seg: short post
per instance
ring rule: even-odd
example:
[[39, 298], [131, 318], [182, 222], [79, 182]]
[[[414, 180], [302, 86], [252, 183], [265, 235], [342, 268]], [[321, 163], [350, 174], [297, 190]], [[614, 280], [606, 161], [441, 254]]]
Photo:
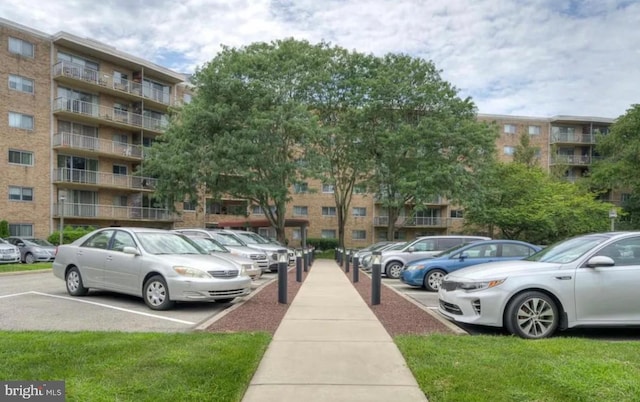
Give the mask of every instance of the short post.
[[341, 248], [338, 248], [338, 265], [342, 266], [343, 260], [342, 256], [343, 258], [342, 250]]
[[298, 249], [296, 251], [296, 281], [298, 282], [302, 282], [302, 250]]
[[347, 249], [345, 255], [346, 255], [345, 260], [345, 273], [349, 273], [349, 269], [351, 254], [351, 250]]
[[372, 279], [371, 302], [372, 305], [376, 305], [380, 304], [381, 280], [381, 251], [374, 251], [372, 254]]
[[337, 263], [338, 261], [338, 248], [336, 248], [338, 247], [334, 248], [334, 259]]
[[64, 216], [65, 212], [64, 209], [64, 205], [66, 198], [66, 191], [61, 190], [59, 193], [60, 213], [60, 222], [59, 245], [62, 245], [64, 242], [63, 234], [64, 230]]
[[302, 250], [302, 252], [304, 272], [308, 272], [309, 268], [308, 253], [308, 249], [306, 248]]
[[615, 220], [617, 217], [617, 212], [615, 208], [612, 208], [609, 212], [609, 217], [611, 221], [611, 227], [610, 231], [613, 232], [615, 231]]
[[286, 249], [279, 249], [278, 252], [278, 302], [282, 304], [287, 304], [287, 279], [288, 257], [288, 253]]
[[309, 249], [310, 266], [311, 265], [314, 263], [315, 259], [315, 248], [313, 247]]
[[354, 256], [353, 261], [353, 283], [357, 283], [359, 280], [359, 258], [358, 256]]

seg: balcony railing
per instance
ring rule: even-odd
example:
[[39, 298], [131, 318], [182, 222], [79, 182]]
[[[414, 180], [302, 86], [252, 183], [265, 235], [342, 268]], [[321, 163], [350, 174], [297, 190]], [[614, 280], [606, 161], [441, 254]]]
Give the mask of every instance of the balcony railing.
[[140, 83], [121, 78], [115, 79], [110, 75], [81, 65], [66, 61], [61, 61], [53, 65], [53, 78], [62, 76], [93, 84], [101, 87], [105, 87], [151, 100], [166, 105], [171, 105], [171, 99], [170, 94], [165, 91], [154, 88], [147, 82]]
[[77, 218], [98, 219], [121, 220], [140, 220], [163, 221], [174, 221], [177, 217], [166, 209], [158, 208], [106, 205], [75, 203], [54, 204], [53, 207], [52, 215], [56, 217], [64, 216], [64, 218]]
[[135, 190], [153, 190], [157, 181], [155, 178], [127, 175], [121, 175], [80, 169], [66, 168], [58, 168], [53, 170], [53, 181], [57, 182], [83, 184], [105, 187], [120, 188]]
[[596, 144], [596, 139], [594, 134], [584, 133], [552, 133], [551, 138], [551, 143], [570, 143], [591, 144]]
[[584, 166], [589, 165], [593, 162], [591, 156], [571, 155], [554, 155], [551, 159], [551, 164], [562, 164]]
[[[449, 223], [447, 218], [431, 217], [400, 217], [396, 220], [395, 225], [397, 227], [446, 227]], [[384, 216], [373, 217], [375, 226], [388, 226], [389, 222], [389, 217]]]
[[53, 147], [68, 147], [74, 149], [80, 149], [105, 154], [136, 158], [142, 158], [143, 153], [143, 149], [141, 145], [127, 144], [119, 142], [65, 132], [61, 132], [53, 135]]
[[89, 102], [62, 97], [54, 99], [53, 112], [68, 112], [97, 119], [106, 122], [111, 122], [158, 132], [163, 132], [167, 127], [169, 123], [165, 120], [159, 119], [130, 112], [125, 110], [113, 108]]

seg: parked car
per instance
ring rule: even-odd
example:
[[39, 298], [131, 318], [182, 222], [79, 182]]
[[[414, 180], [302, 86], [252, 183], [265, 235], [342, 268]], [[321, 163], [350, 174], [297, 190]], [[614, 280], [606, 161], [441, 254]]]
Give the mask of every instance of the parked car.
[[269, 256], [269, 270], [275, 273], [278, 269], [278, 256], [277, 254], [279, 250], [286, 249], [288, 254], [288, 265], [295, 264], [295, 254], [294, 250], [274, 244], [263, 238], [256, 233], [248, 231], [220, 229], [220, 232], [234, 235], [239, 239], [244, 242], [250, 247], [263, 251]]
[[490, 237], [476, 236], [452, 235], [445, 235], [441, 236], [430, 236], [420, 237], [406, 245], [403, 249], [382, 251], [382, 269], [387, 277], [395, 279], [399, 278], [405, 264], [418, 259], [434, 256], [440, 252], [461, 244], [484, 240], [490, 240]]
[[[372, 259], [373, 251], [370, 251], [361, 253], [360, 261], [360, 265], [361, 269], [368, 272], [372, 270]], [[374, 251], [379, 251], [381, 252], [387, 250], [400, 250], [404, 248], [409, 243], [405, 242], [391, 242]]]
[[236, 255], [256, 261], [262, 272], [266, 272], [269, 268], [269, 258], [265, 252], [248, 246], [246, 243], [231, 234], [226, 234], [216, 230], [196, 228], [185, 228], [183, 229], [177, 229], [174, 231], [190, 236], [204, 236], [212, 238]]
[[201, 236], [194, 236], [192, 235], [187, 237], [212, 254], [217, 257], [227, 259], [238, 264], [243, 266], [246, 274], [254, 280], [259, 279], [262, 274], [262, 269], [258, 266], [257, 262], [249, 258], [234, 254], [223, 245], [211, 237]]
[[177, 301], [213, 301], [228, 303], [238, 297], [250, 294], [251, 280], [240, 266], [227, 260], [213, 258], [208, 252], [178, 233], [166, 230], [142, 228], [118, 228], [98, 229], [69, 244], [58, 246], [53, 266], [53, 275], [65, 280], [68, 293], [73, 296], [85, 296], [91, 288], [100, 289], [142, 297], [149, 308], [156, 310], [170, 309]]
[[350, 255], [351, 261], [356, 257], [359, 258], [359, 261], [362, 261], [362, 258], [373, 251], [381, 249], [386, 246], [393, 243], [392, 241], [382, 241], [375, 243], [368, 246], [364, 248], [357, 250], [353, 253]]
[[0, 238], [0, 263], [21, 263], [21, 256], [20, 251], [18, 247], [11, 244], [4, 239]]
[[21, 261], [24, 263], [31, 264], [37, 262], [48, 262], [54, 260], [56, 247], [46, 240], [32, 237], [22, 237], [12, 236], [6, 239], [10, 243], [18, 247], [21, 255]]
[[546, 248], [524, 260], [490, 263], [461, 269], [445, 276], [439, 290], [439, 312], [451, 320], [463, 323], [499, 327], [504, 327], [513, 334], [525, 338], [544, 338], [550, 336], [558, 329], [598, 326], [640, 326], [640, 298], [637, 293], [640, 280], [640, 232], [610, 232], [586, 235], [569, 239]]
[[462, 244], [440, 253], [431, 258], [416, 260], [406, 264], [399, 279], [408, 285], [422, 287], [429, 291], [438, 291], [443, 277], [447, 274], [468, 266], [497, 261], [519, 260], [530, 256], [541, 250], [541, 247], [525, 242], [513, 240], [488, 240]]

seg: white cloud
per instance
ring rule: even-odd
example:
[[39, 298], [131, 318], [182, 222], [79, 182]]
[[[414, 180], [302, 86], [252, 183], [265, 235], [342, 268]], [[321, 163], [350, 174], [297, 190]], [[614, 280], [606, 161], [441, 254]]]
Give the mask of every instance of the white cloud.
[[453, 83], [463, 96], [471, 96], [482, 113], [513, 114], [543, 116], [562, 114], [618, 117], [633, 103], [639, 103], [640, 85], [637, 71], [640, 64], [640, 2], [636, 0], [587, 0], [583, 1], [529, 0], [426, 1], [420, 0], [235, 0], [130, 1], [108, 0], [93, 2], [82, 0], [5, 0], [0, 5], [0, 16], [50, 34], [63, 31], [104, 42], [130, 53], [182, 72], [190, 72], [215, 56], [222, 44], [237, 47], [256, 42], [292, 37], [316, 42], [324, 40], [351, 50], [377, 54], [400, 52], [431, 60], [441, 69], [443, 78]]

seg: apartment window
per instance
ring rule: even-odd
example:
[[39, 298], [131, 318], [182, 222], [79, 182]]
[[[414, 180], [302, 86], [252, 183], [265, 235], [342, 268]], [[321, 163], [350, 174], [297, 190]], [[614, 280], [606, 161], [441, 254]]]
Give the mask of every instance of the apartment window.
[[[264, 215], [265, 213], [265, 212], [261, 206], [257, 205], [253, 205], [252, 208], [252, 214], [260, 215]], [[275, 213], [276, 207], [274, 206], [270, 206], [271, 212], [274, 213]]]
[[304, 183], [295, 183], [294, 186], [294, 192], [299, 194], [302, 193], [307, 193], [308, 191], [308, 183], [306, 182], [302, 182]]
[[629, 201], [631, 197], [631, 193], [622, 193], [621, 196], [621, 201], [622, 203], [629, 202]]
[[301, 235], [301, 229], [299, 228], [293, 228], [292, 231], [292, 239], [295, 240], [301, 240], [302, 236]]
[[20, 114], [22, 113], [9, 112], [9, 126], [15, 128], [27, 130], [34, 130], [34, 117], [30, 115]]
[[24, 40], [11, 37], [9, 37], [9, 52], [14, 54], [18, 54], [25, 57], [29, 57], [34, 58], [34, 48], [35, 48], [33, 44]]
[[68, 62], [93, 70], [98, 71], [99, 67], [98, 63], [79, 57], [66, 53], [58, 51], [57, 56], [57, 61], [64, 61]]
[[9, 88], [13, 90], [19, 91], [32, 94], [34, 93], [34, 81], [30, 79], [21, 76], [15, 75], [9, 75]]
[[29, 187], [9, 186], [9, 200], [16, 201], [33, 201], [33, 188]]
[[336, 207], [322, 207], [322, 216], [336, 216]]
[[355, 185], [353, 188], [353, 193], [356, 194], [365, 194], [366, 192], [366, 187], [363, 185]]
[[464, 213], [463, 210], [451, 210], [450, 213], [450, 217], [453, 218], [462, 218], [464, 217]]
[[537, 148], [534, 148], [534, 156], [537, 158], [541, 158], [541, 149], [539, 147], [535, 147]]
[[353, 230], [352, 233], [352, 240], [366, 240], [366, 231], [364, 230]]
[[353, 207], [352, 211], [352, 215], [355, 217], [365, 217], [366, 215], [366, 207]]
[[330, 239], [336, 238], [336, 231], [333, 229], [323, 229], [321, 232], [321, 238], [332, 238]]
[[541, 127], [537, 125], [529, 125], [528, 127], [528, 131], [529, 135], [540, 135], [541, 131]]
[[293, 215], [296, 216], [307, 216], [308, 214], [308, 207], [306, 206], [294, 206], [293, 209]]
[[114, 164], [113, 167], [113, 174], [116, 175], [127, 175], [127, 166], [125, 165], [120, 165]]
[[128, 203], [128, 199], [126, 195], [121, 195], [117, 196], [114, 196], [113, 199], [113, 204], [114, 206], [123, 207], [127, 207]]
[[511, 146], [505, 146], [504, 149], [504, 155], [512, 156], [513, 155], [515, 151], [515, 147]]
[[33, 237], [33, 225], [31, 224], [9, 224], [9, 230], [10, 236]]
[[517, 129], [516, 125], [514, 124], [504, 124], [504, 133], [509, 134], [515, 134]]
[[330, 184], [323, 183], [322, 188], [322, 192], [325, 193], [334, 193], [334, 185]]
[[10, 148], [9, 153], [9, 164], [15, 164], [33, 166], [33, 153], [29, 151], [11, 150]]
[[183, 204], [183, 210], [186, 211], [195, 211], [196, 209], [196, 202], [194, 201], [184, 201]]

